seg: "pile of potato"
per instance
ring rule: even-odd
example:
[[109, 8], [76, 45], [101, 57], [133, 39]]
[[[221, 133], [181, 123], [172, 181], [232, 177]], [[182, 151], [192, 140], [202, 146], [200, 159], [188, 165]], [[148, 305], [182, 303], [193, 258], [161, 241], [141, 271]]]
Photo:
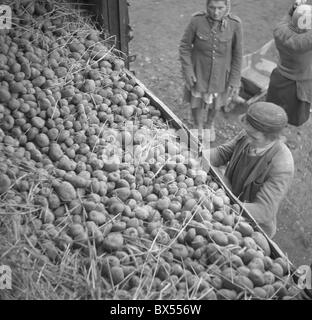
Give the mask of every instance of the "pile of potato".
[[[200, 160], [194, 157], [183, 144], [179, 144], [172, 130], [135, 80], [125, 73], [123, 60], [117, 57], [101, 38], [99, 32], [80, 24], [69, 15], [60, 15], [58, 9], [64, 10], [60, 2], [21, 1], [13, 5], [15, 23], [13, 29], [0, 31], [0, 202], [24, 208], [25, 203], [32, 206], [32, 211], [20, 219], [20, 226], [33, 245], [55, 263], [60, 263], [63, 252], [79, 250], [82, 259], [90, 254], [90, 250], [95, 251], [97, 268], [113, 292], [122, 298], [213, 299], [289, 299], [296, 294], [287, 261], [281, 258], [272, 258], [269, 244], [263, 234], [254, 230], [251, 224], [243, 217], [239, 205], [231, 203], [226, 193], [209, 174], [201, 169]], [[92, 263], [86, 259], [86, 266]]]

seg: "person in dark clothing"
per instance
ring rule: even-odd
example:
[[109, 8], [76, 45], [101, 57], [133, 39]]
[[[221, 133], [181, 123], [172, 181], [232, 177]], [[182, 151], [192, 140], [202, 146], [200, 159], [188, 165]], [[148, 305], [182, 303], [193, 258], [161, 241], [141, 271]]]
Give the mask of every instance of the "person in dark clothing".
[[[278, 65], [273, 71], [270, 77], [270, 81], [266, 101], [277, 104], [284, 108], [288, 116], [288, 123], [295, 126], [300, 126], [306, 122], [309, 118], [312, 101], [312, 40], [311, 17], [312, 7], [304, 4], [306, 0], [297, 0], [295, 4], [289, 12], [275, 28], [273, 33], [275, 42], [279, 55], [279, 61]], [[311, 22], [303, 26], [302, 21]]]
[[288, 190], [294, 175], [294, 162], [292, 154], [281, 138], [282, 129], [287, 125], [287, 116], [284, 109], [274, 104], [265, 102], [258, 102], [251, 105], [241, 119], [244, 130], [232, 140], [224, 144], [213, 149], [203, 150], [204, 168], [211, 165], [215, 167], [226, 166], [225, 176], [224, 179], [235, 196], [241, 201], [243, 205], [269, 237], [273, 237], [276, 232], [276, 216], [281, 202]]
[[189, 24], [185, 30], [179, 46], [179, 55], [182, 67], [182, 73], [185, 81], [184, 96], [184, 100], [191, 104], [191, 111], [193, 120], [197, 129], [202, 130], [206, 124], [210, 132], [210, 139], [212, 142], [215, 138], [214, 125], [214, 120], [217, 111], [225, 104], [228, 97], [237, 96], [239, 91], [240, 84], [243, 53], [242, 26], [241, 20], [230, 12], [230, 0], [207, 0], [206, 5], [206, 11], [199, 12], [194, 14]]

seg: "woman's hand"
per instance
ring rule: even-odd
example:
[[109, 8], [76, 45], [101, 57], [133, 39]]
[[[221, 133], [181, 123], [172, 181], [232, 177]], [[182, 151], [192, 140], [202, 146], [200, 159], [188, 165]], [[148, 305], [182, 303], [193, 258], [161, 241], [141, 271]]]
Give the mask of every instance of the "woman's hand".
[[195, 85], [197, 80], [195, 75], [187, 75], [185, 81], [186, 79], [186, 85], [189, 90]]
[[238, 87], [229, 86], [227, 90], [227, 98], [229, 99], [231, 98], [239, 95], [240, 88]]

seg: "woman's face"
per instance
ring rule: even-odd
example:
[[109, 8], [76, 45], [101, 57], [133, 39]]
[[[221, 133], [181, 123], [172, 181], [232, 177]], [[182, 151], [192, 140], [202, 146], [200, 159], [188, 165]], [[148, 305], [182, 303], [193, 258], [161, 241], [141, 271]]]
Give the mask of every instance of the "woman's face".
[[207, 12], [210, 17], [215, 20], [221, 20], [224, 16], [227, 10], [226, 1], [222, 0], [210, 0], [212, 1], [207, 1]]

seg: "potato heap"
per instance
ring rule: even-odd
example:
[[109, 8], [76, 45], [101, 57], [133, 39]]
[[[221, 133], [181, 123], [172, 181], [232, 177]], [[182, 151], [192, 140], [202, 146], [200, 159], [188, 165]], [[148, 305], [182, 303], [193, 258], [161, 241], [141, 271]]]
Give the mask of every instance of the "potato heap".
[[125, 73], [123, 60], [117, 57], [101, 38], [100, 33], [77, 18], [67, 6], [59, 2], [22, 1], [13, 5], [15, 25], [11, 30], [0, 30], [0, 200], [8, 212], [13, 207], [23, 213], [19, 221], [22, 234], [28, 237], [33, 247], [44, 254], [55, 263], [60, 263], [65, 251], [78, 252], [88, 268], [92, 261], [83, 258], [95, 252], [96, 267], [107, 285], [107, 297], [146, 299], [164, 298], [169, 299], [287, 299], [296, 294], [286, 259], [272, 257], [269, 242], [241, 213], [240, 205], [231, 203], [223, 188], [206, 172], [201, 169], [200, 163], [176, 137], [175, 130], [171, 129], [134, 78]]

